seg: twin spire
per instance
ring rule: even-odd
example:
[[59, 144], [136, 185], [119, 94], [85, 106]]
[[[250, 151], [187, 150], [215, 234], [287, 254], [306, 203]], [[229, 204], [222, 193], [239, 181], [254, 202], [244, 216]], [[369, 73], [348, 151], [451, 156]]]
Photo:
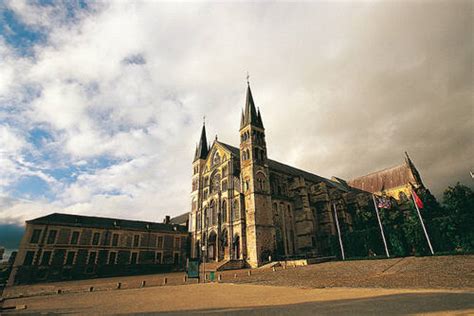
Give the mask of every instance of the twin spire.
[[[250, 125], [264, 129], [263, 123], [260, 111], [256, 109], [249, 82], [247, 77], [247, 88], [245, 106], [244, 110], [242, 112], [240, 127], [240, 129], [248, 125]], [[206, 159], [210, 149], [208, 146], [206, 134], [205, 123], [203, 121], [203, 125], [200, 139], [195, 151], [194, 161], [201, 159]]]
[[257, 111], [254, 102], [252, 94], [249, 83], [247, 82], [248, 86], [247, 87], [245, 107], [245, 109], [242, 113], [240, 127], [240, 129], [248, 125], [252, 125], [258, 127], [263, 128], [263, 122], [261, 117], [260, 110]]
[[202, 159], [206, 159], [207, 155], [208, 155], [209, 149], [207, 142], [207, 139], [205, 126], [205, 122], [203, 122], [203, 125], [200, 140], [198, 146], [196, 147], [195, 156], [194, 160]]

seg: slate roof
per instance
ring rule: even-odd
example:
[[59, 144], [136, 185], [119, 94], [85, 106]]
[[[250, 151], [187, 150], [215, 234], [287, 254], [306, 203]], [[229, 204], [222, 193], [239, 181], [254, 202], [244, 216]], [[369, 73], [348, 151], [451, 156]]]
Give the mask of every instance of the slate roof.
[[[351, 189], [342, 184], [320, 176], [311, 173], [288, 165], [278, 162], [274, 160], [268, 159], [268, 163], [270, 171], [280, 172], [289, 175], [301, 177], [308, 180], [312, 182], [324, 182], [332, 186], [344, 191], [348, 191]], [[220, 142], [219, 142], [222, 146], [226, 148], [234, 155], [240, 160], [240, 152], [239, 148]]]
[[40, 224], [57, 225], [77, 227], [97, 228], [106, 229], [122, 229], [142, 231], [169, 232], [179, 231], [180, 232], [187, 232], [187, 228], [180, 225], [141, 221], [121, 219], [78, 215], [58, 213], [53, 213], [48, 215], [27, 221], [28, 224]]
[[186, 225], [187, 222], [189, 218], [189, 212], [187, 212], [177, 216], [170, 219], [170, 223], [175, 224], [182, 225]]
[[363, 176], [347, 181], [350, 186], [369, 192], [373, 193], [391, 189], [406, 185], [409, 183], [414, 183], [416, 182], [412, 172], [409, 166], [405, 163], [400, 165], [374, 172], [367, 175]]

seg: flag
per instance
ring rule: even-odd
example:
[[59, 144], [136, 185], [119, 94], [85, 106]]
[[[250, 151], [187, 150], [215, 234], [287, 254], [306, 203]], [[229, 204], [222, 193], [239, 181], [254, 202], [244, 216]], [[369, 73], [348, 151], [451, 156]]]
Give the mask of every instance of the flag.
[[423, 207], [424, 206], [422, 201], [416, 193], [415, 190], [412, 190], [412, 195], [413, 193], [414, 200], [416, 204], [419, 209], [422, 209]]
[[381, 197], [376, 197], [377, 203], [377, 207], [381, 209], [390, 209], [391, 207], [391, 202], [389, 198], [383, 196]]

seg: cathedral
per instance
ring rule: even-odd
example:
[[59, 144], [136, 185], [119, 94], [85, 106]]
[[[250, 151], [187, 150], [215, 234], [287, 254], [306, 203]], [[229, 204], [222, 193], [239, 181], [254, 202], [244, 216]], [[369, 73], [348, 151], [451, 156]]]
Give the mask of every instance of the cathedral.
[[328, 179], [273, 160], [268, 157], [264, 126], [260, 110], [256, 108], [249, 83], [246, 92], [245, 104], [240, 123], [240, 143], [238, 148], [216, 140], [209, 147], [204, 124], [194, 156], [191, 199], [192, 203], [189, 218], [189, 228], [191, 236], [191, 257], [222, 264], [239, 263], [243, 266], [258, 267], [272, 260], [302, 256], [322, 256], [330, 254], [330, 237], [335, 236], [339, 225], [351, 231], [353, 217], [359, 208], [368, 206], [372, 201], [372, 193], [389, 192], [395, 199], [403, 198], [403, 194], [409, 194], [410, 185], [417, 187], [424, 185], [408, 155], [404, 164], [349, 181], [336, 178]]

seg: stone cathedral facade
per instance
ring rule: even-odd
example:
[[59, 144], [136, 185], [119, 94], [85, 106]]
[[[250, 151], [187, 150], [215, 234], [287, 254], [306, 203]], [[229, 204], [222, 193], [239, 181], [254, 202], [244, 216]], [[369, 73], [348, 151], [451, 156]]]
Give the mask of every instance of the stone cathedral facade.
[[261, 113], [255, 106], [250, 86], [248, 84], [245, 105], [240, 124], [240, 144], [238, 148], [216, 140], [209, 146], [207, 141], [205, 125], [203, 126], [193, 163], [191, 206], [189, 228], [191, 235], [191, 257], [225, 263], [236, 261], [254, 267], [260, 266], [273, 259], [309, 254], [322, 256], [330, 254], [330, 237], [337, 234], [335, 213], [340, 225], [351, 231], [353, 214], [361, 207], [367, 206], [372, 200], [370, 193], [338, 178], [328, 179], [284, 164], [270, 159], [267, 154], [265, 131]]

